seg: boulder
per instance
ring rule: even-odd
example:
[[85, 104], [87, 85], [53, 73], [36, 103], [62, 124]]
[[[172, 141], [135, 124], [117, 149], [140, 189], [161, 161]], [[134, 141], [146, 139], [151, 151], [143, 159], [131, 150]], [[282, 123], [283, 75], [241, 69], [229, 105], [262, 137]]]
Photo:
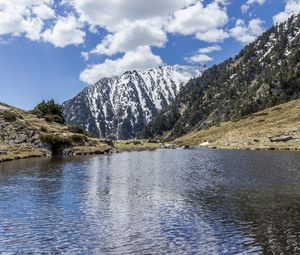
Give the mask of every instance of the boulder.
[[190, 149], [190, 146], [186, 145], [182, 146], [182, 149]]
[[292, 136], [288, 135], [280, 135], [282, 136], [278, 136], [269, 138], [270, 140], [270, 142], [286, 142], [294, 139]]
[[296, 132], [300, 131], [300, 129], [295, 127], [291, 129], [291, 132]]
[[200, 144], [199, 145], [199, 146], [204, 147], [209, 146], [210, 143], [207, 141], [205, 142], [204, 142]]
[[177, 147], [177, 145], [173, 144], [161, 144], [160, 147], [166, 149], [176, 149]]

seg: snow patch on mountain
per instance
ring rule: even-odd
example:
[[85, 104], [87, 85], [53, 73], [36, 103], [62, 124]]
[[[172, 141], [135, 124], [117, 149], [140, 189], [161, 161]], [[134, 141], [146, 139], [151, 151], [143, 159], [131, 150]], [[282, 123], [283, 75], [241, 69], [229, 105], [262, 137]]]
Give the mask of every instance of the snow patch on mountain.
[[134, 70], [128, 71], [121, 75], [99, 80], [96, 84], [88, 87], [72, 99], [63, 104], [64, 110], [64, 116], [67, 123], [79, 125], [88, 131], [100, 137], [107, 137], [117, 139], [124, 139], [136, 137], [146, 124], [150, 122], [157, 113], [169, 105], [182, 88], [191, 78], [200, 76], [205, 68], [201, 66], [189, 66], [175, 65], [173, 66], [164, 66], [140, 71]]

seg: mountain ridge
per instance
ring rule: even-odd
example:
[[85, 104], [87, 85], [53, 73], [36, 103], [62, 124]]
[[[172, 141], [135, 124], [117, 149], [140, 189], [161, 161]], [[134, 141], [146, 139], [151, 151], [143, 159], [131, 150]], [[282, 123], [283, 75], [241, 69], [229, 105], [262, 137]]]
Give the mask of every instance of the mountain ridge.
[[272, 27], [265, 32], [255, 41], [244, 48], [236, 57], [227, 59], [223, 62], [208, 69], [199, 78], [193, 79], [184, 87], [171, 105], [146, 126], [143, 133], [145, 137], [163, 136], [167, 141], [196, 130], [206, 129], [214, 125], [239, 118], [288, 101], [299, 98], [300, 94], [300, 15], [291, 17], [288, 21]]
[[99, 137], [103, 137], [117, 139], [124, 139], [135, 138], [142, 130], [145, 124], [149, 123], [158, 112], [167, 107], [179, 92], [179, 91], [192, 77], [201, 75], [204, 67], [197, 66], [191, 67], [192, 66], [173, 65], [175, 66], [163, 66], [139, 71], [137, 70], [131, 70], [119, 75], [101, 79], [95, 84], [89, 86], [72, 99], [67, 101], [63, 105], [63, 113], [67, 123], [79, 125], [89, 132], [94, 134]]

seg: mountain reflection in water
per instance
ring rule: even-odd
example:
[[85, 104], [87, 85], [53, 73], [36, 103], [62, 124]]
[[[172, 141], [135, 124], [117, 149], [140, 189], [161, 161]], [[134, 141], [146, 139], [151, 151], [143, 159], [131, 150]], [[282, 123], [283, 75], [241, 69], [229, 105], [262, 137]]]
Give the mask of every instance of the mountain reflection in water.
[[101, 253], [122, 254], [257, 254], [296, 254], [300, 248], [300, 154], [296, 152], [267, 152], [208, 150], [163, 150], [125, 153], [103, 156], [24, 160], [0, 164], [0, 252], [20, 253], [55, 253], [68, 252], [72, 254], [97, 254]]

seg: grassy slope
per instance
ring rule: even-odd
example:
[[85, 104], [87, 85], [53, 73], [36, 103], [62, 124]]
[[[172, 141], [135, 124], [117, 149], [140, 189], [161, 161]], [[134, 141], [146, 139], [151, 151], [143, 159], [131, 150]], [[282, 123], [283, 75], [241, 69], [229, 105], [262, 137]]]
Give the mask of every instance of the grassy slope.
[[117, 140], [119, 141], [114, 141], [114, 145], [117, 150], [120, 151], [135, 151], [150, 150], [154, 150], [160, 148], [160, 144], [158, 143], [150, 143], [145, 140], [136, 140], [138, 141], [132, 140], [127, 140], [129, 141], [123, 140]]
[[[33, 132], [39, 136], [50, 134], [55, 136], [66, 137], [70, 137], [75, 134], [68, 131], [68, 126], [52, 122], [48, 122], [43, 118], [39, 118], [36, 116], [20, 109], [6, 105], [7, 104], [0, 103], [0, 122], [4, 121], [1, 117], [4, 111], [8, 110], [13, 112], [17, 114], [18, 116], [16, 121], [10, 123], [9, 125], [16, 126], [21, 126], [24, 128], [19, 132], [24, 132], [24, 130], [28, 133]], [[49, 155], [49, 151], [42, 149], [34, 147], [31, 143], [25, 143], [10, 145], [0, 140], [0, 152], [3, 151], [6, 153], [2, 155], [0, 154], [0, 162], [3, 161], [32, 157], [37, 157]], [[100, 140], [88, 137], [86, 143], [82, 146], [74, 145], [70, 147], [70, 150], [73, 155], [88, 154], [94, 154], [103, 153], [108, 151], [113, 148]]]
[[[276, 106], [246, 117], [236, 121], [227, 122], [217, 126], [212, 127], [207, 130], [197, 131], [176, 139], [174, 143], [182, 145], [196, 146], [206, 141], [210, 143], [208, 147], [240, 149], [257, 149], [300, 150], [300, 131], [295, 131], [295, 129], [300, 128], [300, 100], [296, 100]], [[292, 135], [294, 140], [287, 142], [270, 142], [269, 137], [279, 136], [280, 135]]]

